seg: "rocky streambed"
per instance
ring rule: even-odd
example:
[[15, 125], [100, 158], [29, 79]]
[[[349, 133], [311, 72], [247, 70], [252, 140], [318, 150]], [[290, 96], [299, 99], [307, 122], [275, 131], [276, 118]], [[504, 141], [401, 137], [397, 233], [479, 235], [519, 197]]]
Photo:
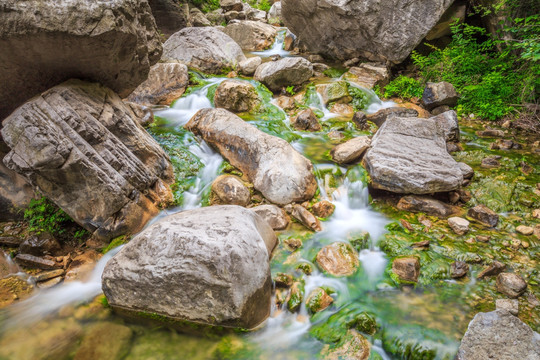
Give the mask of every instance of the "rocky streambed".
[[[188, 28], [170, 37], [164, 45], [164, 62], [152, 66], [148, 79], [127, 100], [153, 108], [153, 117], [139, 105], [127, 105], [114, 95], [94, 85], [69, 82], [44, 93], [37, 102], [26, 103], [4, 122], [4, 139], [13, 150], [7, 165], [49, 191], [100, 240], [114, 238], [127, 227], [136, 231], [145, 224], [131, 219], [148, 219], [148, 224], [134, 238], [116, 238], [102, 253], [86, 251], [76, 260], [31, 255], [32, 244], [17, 244], [27, 230], [18, 223], [2, 223], [1, 244], [18, 254], [17, 266], [8, 255], [0, 259], [3, 306], [0, 321], [0, 359], [437, 359], [511, 358], [522, 354], [539, 359], [540, 301], [538, 252], [540, 241], [540, 168], [538, 139], [456, 115], [450, 108], [454, 94], [443, 84], [431, 84], [423, 103], [406, 103], [397, 98], [382, 102], [371, 89], [389, 79], [386, 67], [369, 63], [339, 70], [286, 52], [287, 31], [247, 23], [224, 33], [212, 28]], [[38, 133], [57, 144], [42, 162], [20, 161], [34, 158], [24, 145], [32, 142], [28, 114], [58, 113], [60, 99], [75, 107], [70, 116], [46, 117]], [[95, 176], [116, 199], [93, 217], [96, 209], [58, 194], [55, 182], [63, 182], [75, 168], [74, 193], [92, 203], [92, 193], [83, 193]], [[70, 102], [88, 93], [96, 104], [102, 98], [104, 111], [89, 110], [88, 101]], [[34, 285], [63, 277], [65, 282], [32, 293]], [[143, 146], [127, 128], [142, 131], [143, 124], [155, 142], [145, 133]], [[50, 261], [47, 271], [26, 270], [38, 261]], [[102, 119], [105, 113], [108, 126], [87, 126], [86, 119]], [[127, 124], [133, 113], [147, 116], [141, 124]], [[248, 29], [253, 38], [237, 40]], [[69, 134], [69, 141], [60, 139], [58, 133]]]

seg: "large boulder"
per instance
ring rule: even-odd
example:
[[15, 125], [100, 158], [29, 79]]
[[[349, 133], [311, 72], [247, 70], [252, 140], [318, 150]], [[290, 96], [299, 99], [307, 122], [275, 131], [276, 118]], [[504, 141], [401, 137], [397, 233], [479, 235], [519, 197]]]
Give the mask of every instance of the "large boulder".
[[376, 188], [399, 193], [425, 194], [437, 192], [443, 192], [458, 189], [463, 181], [463, 175], [458, 164], [448, 153], [446, 149], [446, 127], [440, 122], [432, 119], [389, 117], [372, 139], [371, 148], [364, 157], [363, 162], [371, 177], [372, 185]]
[[238, 63], [246, 59], [240, 47], [233, 39], [223, 32], [213, 27], [188, 27], [172, 35], [163, 45], [163, 60], [169, 62], [180, 62], [201, 71], [215, 74], [219, 74], [231, 68], [237, 67]]
[[284, 140], [267, 134], [233, 114], [223, 109], [202, 109], [186, 124], [186, 128], [202, 138], [209, 144], [215, 148], [234, 166], [241, 170], [253, 184], [255, 189], [259, 190], [265, 198], [276, 204], [283, 205], [295, 202], [300, 202], [311, 199], [314, 195], [317, 188], [317, 184], [312, 171], [313, 167], [312, 163], [299, 153], [288, 143]]
[[255, 88], [252, 84], [246, 81], [234, 80], [224, 80], [216, 89], [214, 99], [215, 106], [219, 108], [223, 108], [236, 113], [245, 112], [249, 112], [259, 107], [261, 103], [261, 101]]
[[540, 334], [534, 332], [531, 328], [509, 312], [501, 309], [486, 313], [478, 313], [469, 324], [468, 329], [463, 338], [455, 360], [483, 360], [487, 359], [508, 360], [524, 359], [531, 360], [536, 360], [540, 359]]
[[183, 95], [189, 83], [188, 69], [186, 65], [178, 63], [159, 63], [151, 67], [147, 80], [141, 84], [131, 93], [127, 99], [128, 101], [144, 105], [168, 105], [175, 100]]
[[3, 121], [2, 137], [11, 151], [2, 159], [5, 165], [22, 176], [45, 196], [54, 202], [78, 223], [99, 238], [109, 239], [125, 233], [132, 233], [140, 230], [149, 219], [157, 214], [159, 205], [173, 199], [169, 186], [174, 180], [171, 164], [168, 157], [155, 141], [138, 123], [134, 114], [113, 91], [101, 85], [77, 80], [70, 80], [45, 92], [24, 104]]
[[275, 61], [267, 62], [260, 65], [255, 72], [254, 79], [263, 83], [272, 91], [277, 91], [284, 87], [294, 85], [299, 85], [310, 79], [313, 74], [313, 65], [306, 59], [299, 57], [290, 57]]
[[71, 78], [82, 78], [97, 81], [111, 88], [122, 96], [126, 96], [147, 77], [150, 67], [159, 60], [162, 50], [158, 32], [147, 1], [125, 0], [97, 1], [75, 0], [56, 1], [20, 0], [4, 0], [0, 8], [0, 50], [0, 79], [0, 119], [4, 118], [17, 107], [32, 97], [51, 87]]
[[230, 327], [253, 328], [266, 319], [270, 312], [272, 285], [269, 262], [270, 254], [278, 241], [271, 227], [255, 213], [238, 206], [213, 206], [178, 213], [167, 217], [147, 228], [132, 240], [106, 265], [102, 278], [102, 287], [110, 305], [114, 308], [161, 315], [175, 320]]
[[454, 0], [422, 0], [411, 2], [395, 0], [368, 1], [306, 0], [282, 0], [282, 16], [285, 26], [298, 36], [300, 42], [311, 52], [342, 60], [361, 57], [377, 61], [389, 61], [393, 63], [401, 63], [437, 23], [447, 8], [452, 4]]
[[258, 51], [263, 50], [269, 47], [273, 44], [278, 31], [274, 26], [258, 21], [244, 20], [246, 21], [231, 22], [222, 30], [235, 41], [237, 42], [244, 51]]
[[186, 27], [191, 27], [187, 3], [183, 6], [174, 0], [147, 0], [150, 6], [158, 28], [162, 33], [168, 36]]

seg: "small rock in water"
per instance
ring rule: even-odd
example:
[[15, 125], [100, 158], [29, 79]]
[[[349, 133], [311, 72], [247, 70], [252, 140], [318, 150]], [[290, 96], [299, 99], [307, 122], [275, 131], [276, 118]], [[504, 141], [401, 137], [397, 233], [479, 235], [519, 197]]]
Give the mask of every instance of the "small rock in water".
[[299, 248], [303, 245], [302, 240], [295, 238], [290, 238], [292, 239], [288, 239], [284, 240], [284, 244], [292, 251], [293, 251]]
[[516, 298], [523, 294], [527, 288], [527, 284], [523, 278], [519, 275], [514, 273], [502, 273], [497, 276], [496, 285], [498, 291], [512, 298]]
[[506, 265], [500, 262], [495, 260], [486, 268], [479, 273], [477, 277], [479, 279], [483, 279], [484, 277], [491, 276], [495, 276], [501, 273], [506, 267]]
[[217, 108], [223, 108], [235, 113], [242, 112], [248, 112], [257, 108], [260, 104], [260, 100], [254, 86], [248, 82], [236, 80], [227, 80], [222, 82], [216, 89], [214, 97], [214, 103]]
[[481, 137], [504, 137], [505, 135], [504, 131], [495, 129], [492, 129], [488, 128], [488, 129], [481, 131], [477, 131], [476, 134]]
[[540, 209], [534, 209], [532, 213], [532, 216], [535, 218], [540, 219]]
[[519, 312], [519, 301], [516, 299], [497, 299], [496, 302], [496, 310], [505, 310], [511, 313], [512, 315], [517, 316]]
[[458, 165], [462, 173], [464, 179], [471, 179], [474, 175], [474, 169], [465, 163], [461, 162], [458, 162]]
[[495, 157], [492, 156], [484, 158], [481, 162], [481, 167], [486, 168], [495, 168], [500, 167], [501, 164], [500, 163], [497, 159], [496, 157]]
[[369, 125], [367, 122], [367, 117], [365, 113], [360, 111], [357, 111], [353, 116], [352, 120], [358, 130], [364, 131], [369, 129]]
[[466, 263], [462, 261], [457, 261], [451, 264], [451, 277], [455, 279], [465, 277], [469, 271], [469, 265]]
[[521, 225], [516, 228], [516, 231], [524, 235], [532, 235], [535, 229], [529, 226], [527, 226]]
[[239, 68], [241, 73], [248, 76], [252, 76], [255, 72], [258, 66], [262, 64], [262, 60], [261, 57], [256, 56], [258, 57], [251, 57], [239, 62]]
[[300, 205], [296, 204], [292, 207], [291, 216], [292, 216], [299, 221], [304, 225], [310, 229], [318, 232], [322, 230], [321, 224], [319, 220], [305, 208]]
[[489, 242], [491, 238], [490, 236], [482, 235], [478, 235], [477, 237], [476, 235], [476, 240], [479, 242], [487, 243]]
[[37, 286], [40, 289], [47, 289], [55, 286], [59, 284], [63, 281], [62, 277], [57, 277], [38, 283]]
[[397, 205], [398, 210], [413, 212], [423, 212], [429, 215], [435, 216], [443, 218], [447, 217], [454, 213], [458, 212], [458, 208], [444, 203], [426, 196], [419, 196], [411, 195], [409, 196], [405, 196], [401, 198]]
[[435, 83], [427, 82], [424, 92], [422, 96], [422, 102], [425, 107], [429, 110], [431, 110], [442, 105], [455, 106], [459, 97], [453, 85], [447, 82], [441, 82]]
[[133, 330], [127, 326], [110, 322], [97, 322], [90, 326], [85, 335], [73, 359], [78, 360], [111, 359], [118, 359], [123, 357], [129, 350], [130, 342], [133, 335]]
[[21, 300], [29, 296], [32, 292], [34, 288], [32, 284], [28, 283], [25, 279], [21, 279], [20, 277], [12, 275], [4, 278], [0, 280], [0, 308], [3, 308], [7, 306], [17, 300]]
[[313, 110], [309, 109], [305, 109], [298, 113], [299, 114], [291, 119], [291, 125], [296, 129], [302, 131], [309, 131], [313, 132], [320, 131], [322, 128]]
[[212, 202], [225, 205], [232, 205], [247, 206], [250, 202], [251, 199], [250, 192], [244, 184], [238, 177], [231, 175], [222, 175], [215, 179], [211, 186], [212, 192], [218, 198]]
[[345, 137], [345, 136], [342, 132], [335, 130], [330, 132], [327, 135], [329, 139], [330, 139], [332, 144], [339, 144]]
[[469, 231], [469, 227], [470, 223], [465, 219], [458, 217], [452, 217], [448, 219], [448, 224], [453, 231], [457, 234], [459, 235], [463, 235]]
[[398, 276], [400, 280], [408, 282], [417, 282], [420, 274], [420, 264], [419, 260], [415, 257], [404, 257], [394, 259], [392, 266], [392, 271]]
[[320, 312], [324, 310], [330, 306], [334, 302], [333, 298], [329, 295], [327, 293], [323, 288], [317, 288], [311, 292], [307, 297], [306, 304], [309, 310], [313, 313]]
[[278, 273], [274, 279], [274, 284], [275, 282], [276, 287], [288, 288], [292, 286], [293, 282], [294, 279], [293, 279], [292, 275], [283, 273]]
[[469, 209], [467, 215], [471, 218], [485, 225], [492, 227], [496, 227], [498, 223], [499, 219], [499, 215], [484, 205], [481, 204]]
[[387, 66], [381, 64], [371, 63], [363, 63], [351, 68], [343, 75], [343, 79], [353, 82], [358, 85], [366, 88], [371, 89], [376, 85], [385, 86], [388, 82], [390, 78], [390, 74], [389, 70]]
[[291, 288], [289, 296], [287, 300], [287, 306], [290, 312], [294, 312], [299, 309], [303, 301], [304, 295], [304, 285], [302, 282], [296, 281], [298, 282], [294, 282]]
[[285, 110], [291, 110], [295, 108], [296, 104], [294, 98], [287, 96], [280, 96], [276, 101], [276, 105]]
[[365, 337], [355, 330], [348, 330], [347, 334], [341, 339], [337, 346], [330, 348], [330, 345], [325, 345], [321, 352], [322, 359], [329, 360], [339, 360], [343, 359], [366, 360], [370, 358], [371, 346], [369, 342]]
[[275, 230], [283, 230], [289, 225], [290, 221], [289, 217], [282, 209], [275, 205], [260, 205], [250, 209], [266, 220], [271, 227]]
[[359, 265], [358, 253], [348, 244], [340, 242], [336, 242], [322, 248], [318, 253], [316, 258], [318, 264], [323, 271], [335, 276], [349, 276], [356, 272]]
[[335, 205], [329, 201], [327, 200], [323, 200], [314, 204], [312, 208], [314, 214], [318, 217], [323, 218], [327, 218], [329, 217], [334, 213], [335, 209]]
[[412, 244], [411, 246], [414, 248], [424, 250], [428, 249], [430, 245], [430, 241], [428, 240], [424, 240], [426, 241], [417, 242]]
[[313, 65], [307, 60], [300, 57], [290, 57], [261, 64], [257, 69], [254, 75], [254, 80], [260, 81], [273, 91], [277, 91], [284, 87], [292, 85], [299, 85], [309, 80], [313, 74]]
[[333, 161], [339, 164], [347, 164], [355, 162], [360, 160], [365, 151], [370, 147], [371, 141], [368, 136], [359, 136], [348, 141], [333, 148], [330, 152]]
[[34, 278], [37, 282], [41, 282], [55, 278], [63, 275], [65, 271], [62, 269], [56, 269], [58, 270], [53, 270], [40, 273], [34, 276]]

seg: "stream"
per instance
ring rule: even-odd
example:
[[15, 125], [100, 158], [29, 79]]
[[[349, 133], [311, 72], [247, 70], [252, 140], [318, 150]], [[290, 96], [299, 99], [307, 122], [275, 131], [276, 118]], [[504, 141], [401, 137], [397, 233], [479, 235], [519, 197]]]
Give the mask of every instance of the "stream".
[[[323, 130], [315, 133], [297, 131], [291, 127], [287, 113], [278, 107], [273, 96], [258, 83], [250, 79], [238, 78], [254, 85], [264, 103], [264, 109], [258, 114], [239, 114], [242, 118], [263, 131], [289, 141], [294, 148], [313, 162], [321, 196], [336, 205], [334, 214], [322, 224], [323, 230], [315, 234], [296, 222], [278, 234], [280, 241], [271, 262], [272, 275], [287, 273], [304, 282], [304, 298], [316, 287], [332, 289], [333, 304], [324, 311], [310, 315], [304, 301], [296, 313], [289, 312], [286, 303], [278, 305], [274, 300], [270, 317], [255, 332], [206, 337], [183, 334], [167, 329], [125, 320], [102, 305], [101, 274], [106, 263], [120, 248], [115, 248], [103, 256], [86, 282], [71, 282], [38, 292], [32, 297], [6, 309], [1, 314], [0, 346], [36, 347], [36, 342], [48, 351], [48, 341], [58, 341], [67, 349], [68, 359], [72, 355], [79, 338], [71, 334], [91, 329], [96, 323], [121, 324], [132, 331], [121, 359], [317, 359], [323, 348], [346, 330], [343, 325], [357, 319], [376, 318], [377, 332], [372, 336], [366, 336], [373, 347], [370, 359], [453, 359], [461, 338], [473, 314], [479, 310], [471, 305], [471, 297], [478, 303], [487, 286], [471, 277], [459, 281], [442, 279], [434, 276], [418, 287], [396, 287], [389, 273], [390, 260], [386, 253], [400, 249], [410, 236], [395, 222], [404, 216], [370, 197], [367, 185], [368, 173], [359, 165], [341, 167], [332, 162], [328, 153], [332, 146], [327, 133], [339, 130], [347, 139], [369, 133], [357, 130], [351, 122], [326, 108], [319, 93], [306, 96], [306, 104], [320, 114]], [[183, 127], [198, 110], [213, 107], [213, 92], [226, 77], [207, 77], [199, 75], [200, 84], [168, 108], [155, 111], [156, 122], [149, 131], [166, 148], [184, 149], [186, 159], [177, 154], [179, 168], [191, 161], [194, 165], [185, 175], [188, 180], [176, 195], [180, 205], [163, 211], [151, 223], [176, 212], [208, 205], [211, 182], [227, 168], [225, 160], [204, 142], [200, 143]], [[359, 250], [360, 269], [350, 277], [338, 278], [320, 272], [314, 262], [317, 252], [324, 246], [337, 241], [352, 242], [361, 238], [365, 239]], [[421, 253], [428, 274], [448, 273], [449, 259], [456, 254], [440, 245], [435, 254]], [[369, 100], [364, 112], [371, 113], [396, 104], [382, 101], [371, 91], [361, 88]], [[282, 30], [272, 49], [252, 54], [266, 57], [274, 55], [289, 56], [282, 48], [284, 33]], [[293, 252], [285, 246], [285, 239], [302, 239], [303, 247]], [[45, 333], [49, 331], [71, 341], [50, 340]], [[301, 263], [313, 269], [310, 276], [299, 270]], [[467, 145], [471, 150], [479, 145], [471, 140]], [[396, 237], [396, 242], [388, 241], [389, 234]], [[443, 234], [435, 232], [434, 237]]]

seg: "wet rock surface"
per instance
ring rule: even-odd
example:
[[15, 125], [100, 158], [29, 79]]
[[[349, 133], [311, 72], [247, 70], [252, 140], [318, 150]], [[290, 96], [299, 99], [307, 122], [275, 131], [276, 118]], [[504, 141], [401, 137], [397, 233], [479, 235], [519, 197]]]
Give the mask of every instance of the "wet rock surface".
[[205, 109], [199, 111], [185, 127], [201, 137], [207, 142], [213, 146], [234, 166], [241, 170], [252, 182], [255, 188], [261, 192], [267, 199], [278, 205], [285, 205], [295, 201], [302, 201], [312, 199], [317, 186], [313, 175], [311, 162], [294, 150], [286, 141], [266, 134], [224, 109]]
[[3, 2], [2, 15], [0, 19], [0, 48], [11, 50], [1, 52], [0, 61], [3, 65], [0, 74], [3, 80], [0, 86], [0, 119], [4, 118], [24, 102], [47, 89], [71, 78], [83, 78], [101, 82], [122, 96], [126, 96], [145, 80], [151, 66], [159, 60], [162, 50], [158, 32], [148, 3], [131, 0], [116, 0], [105, 2], [89, 2], [78, 0], [68, 0], [61, 2], [22, 1], [11, 0]]
[[132, 111], [109, 89], [97, 84], [72, 80], [49, 90], [25, 104], [3, 121], [2, 137], [11, 150], [4, 159], [4, 164], [24, 177], [82, 226], [99, 238], [109, 239], [122, 234], [139, 230], [150, 218], [157, 214], [159, 205], [168, 203], [173, 198], [169, 186], [174, 181], [170, 159], [150, 135], [139, 125]]
[[390, 117], [373, 137], [371, 147], [364, 157], [363, 162], [371, 177], [372, 185], [376, 188], [399, 193], [405, 193], [422, 194], [455, 190], [463, 183], [463, 176], [458, 164], [446, 151], [445, 130], [439, 123], [432, 119], [404, 118]]
[[238, 63], [246, 59], [239, 45], [230, 37], [218, 29], [211, 27], [189, 27], [181, 30], [172, 35], [163, 45], [163, 55], [162, 59], [169, 62], [179, 62], [199, 70], [210, 73], [219, 74], [225, 69], [237, 67]]
[[402, 281], [409, 282], [417, 282], [420, 274], [420, 264], [419, 260], [415, 257], [404, 257], [394, 259], [392, 263], [392, 270], [395, 275]]
[[499, 219], [499, 215], [484, 205], [480, 204], [468, 210], [467, 214], [470, 218], [488, 226], [494, 227], [498, 225]]
[[350, 140], [333, 148], [330, 153], [333, 161], [339, 164], [346, 164], [354, 162], [359, 161], [361, 157], [370, 146], [371, 140], [366, 136], [361, 136]]
[[222, 175], [215, 179], [211, 187], [212, 191], [217, 197], [217, 203], [225, 205], [233, 205], [246, 206], [250, 203], [251, 197], [249, 190], [238, 177], [230, 175]]
[[255, 87], [248, 82], [235, 80], [224, 80], [216, 89], [214, 99], [215, 106], [218, 108], [223, 108], [235, 113], [244, 112], [248, 112], [256, 109], [261, 103], [257, 93]]
[[502, 273], [497, 276], [496, 285], [498, 291], [512, 298], [516, 298], [523, 294], [527, 288], [527, 284], [523, 278], [517, 274], [513, 273]]
[[271, 227], [275, 230], [282, 230], [286, 228], [290, 223], [290, 219], [286, 213], [282, 209], [275, 205], [261, 205], [249, 209], [257, 213], [261, 217], [266, 220]]
[[416, 196], [410, 195], [401, 198], [397, 205], [398, 209], [411, 212], [423, 212], [429, 215], [445, 218], [457, 212], [458, 212], [458, 208], [444, 203], [438, 200], [425, 196]]
[[[247, 328], [253, 328], [264, 320], [269, 314], [271, 295], [271, 283], [269, 258], [277, 240], [271, 227], [261, 218], [252, 211], [236, 206], [214, 206], [200, 209], [185, 211], [165, 218], [143, 231], [121, 250], [106, 266], [102, 279], [103, 289], [111, 306], [136, 312], [156, 313], [170, 319], [212, 325]], [[209, 291], [213, 296], [207, 296]]]
[[377, 85], [384, 86], [389, 82], [390, 78], [390, 72], [388, 68], [384, 65], [375, 63], [364, 63], [357, 66], [351, 68], [344, 74], [343, 78], [365, 88], [370, 89]]
[[318, 119], [312, 109], [306, 109], [301, 111], [295, 116], [291, 120], [291, 125], [296, 129], [302, 131], [309, 131], [313, 132], [320, 131], [322, 128], [320, 124]]
[[359, 265], [358, 255], [354, 249], [348, 244], [336, 242], [322, 248], [317, 255], [316, 259], [318, 264], [323, 271], [335, 276], [348, 276], [353, 274], [357, 269]]

